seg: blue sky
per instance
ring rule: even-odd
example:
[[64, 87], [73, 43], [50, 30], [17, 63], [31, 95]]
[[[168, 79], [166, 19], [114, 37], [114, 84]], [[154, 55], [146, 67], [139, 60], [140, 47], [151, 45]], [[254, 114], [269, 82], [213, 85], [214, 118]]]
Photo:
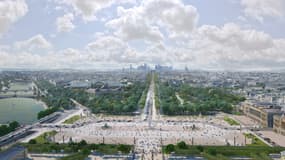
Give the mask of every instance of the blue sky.
[[281, 50], [285, 50], [285, 33], [282, 29], [285, 25], [285, 2], [281, 0], [221, 0], [217, 1], [205, 0], [123, 0], [120, 1], [112, 0], [101, 1], [96, 0], [1, 0], [0, 4], [0, 41], [0, 68], [83, 68], [94, 69], [109, 66], [116, 68], [144, 63], [154, 64], [171, 65], [177, 68], [187, 67], [197, 69], [264, 70], [285, 69], [285, 53]]

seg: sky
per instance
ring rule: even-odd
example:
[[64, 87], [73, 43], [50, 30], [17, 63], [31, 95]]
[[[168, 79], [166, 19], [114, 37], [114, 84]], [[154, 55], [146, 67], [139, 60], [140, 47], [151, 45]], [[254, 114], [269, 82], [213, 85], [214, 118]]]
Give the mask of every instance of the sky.
[[139, 65], [145, 63], [152, 65], [156, 64], [169, 65], [181, 70], [186, 67], [190, 69], [215, 70], [285, 70], [285, 0], [279, 0], [156, 0], [0, 0], [0, 68], [5, 69], [9, 68], [28, 69], [112, 69]]

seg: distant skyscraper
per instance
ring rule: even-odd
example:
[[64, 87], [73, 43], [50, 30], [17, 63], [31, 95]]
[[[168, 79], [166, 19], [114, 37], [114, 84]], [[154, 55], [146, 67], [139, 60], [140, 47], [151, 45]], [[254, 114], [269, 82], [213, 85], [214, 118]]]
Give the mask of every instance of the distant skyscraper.
[[187, 71], [188, 73], [189, 70], [187, 66], [185, 66], [185, 71]]
[[158, 64], [159, 65], [155, 65], [155, 70], [158, 71], [171, 71], [173, 69], [172, 66], [162, 66]]
[[133, 67], [131, 63], [130, 66], [130, 71], [133, 70]]
[[144, 64], [137, 67], [137, 70], [144, 71], [149, 71], [150, 69], [150, 68], [145, 62]]

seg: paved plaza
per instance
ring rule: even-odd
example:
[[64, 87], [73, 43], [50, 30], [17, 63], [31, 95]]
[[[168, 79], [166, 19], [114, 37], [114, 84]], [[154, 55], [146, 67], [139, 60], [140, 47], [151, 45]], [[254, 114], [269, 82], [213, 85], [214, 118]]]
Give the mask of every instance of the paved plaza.
[[[58, 133], [56, 136], [55, 141], [61, 143], [66, 142], [72, 139], [72, 141], [77, 142], [83, 139], [91, 143], [97, 143], [118, 144], [135, 144], [135, 150], [139, 152], [161, 152], [161, 145], [174, 144], [180, 141], [184, 141], [189, 144], [198, 145], [244, 145], [244, 136], [241, 131], [235, 130], [229, 130], [217, 127], [209, 124], [203, 123], [179, 122], [181, 123], [169, 122], [155, 122], [155, 126], [149, 127], [147, 122], [111, 122], [105, 123], [96, 123], [90, 124], [76, 128], [65, 128], [57, 129]], [[104, 128], [105, 124], [107, 124], [109, 128]], [[193, 125], [195, 127], [193, 130]]]

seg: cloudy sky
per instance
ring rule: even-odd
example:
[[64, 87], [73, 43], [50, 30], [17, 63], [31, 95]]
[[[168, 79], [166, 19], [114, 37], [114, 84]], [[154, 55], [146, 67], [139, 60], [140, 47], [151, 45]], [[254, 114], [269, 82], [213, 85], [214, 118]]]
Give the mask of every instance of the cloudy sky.
[[280, 0], [0, 0], [0, 68], [22, 68], [43, 69], [50, 68], [101, 69], [116, 68], [145, 63], [152, 64], [172, 65], [177, 68], [182, 68], [186, 66], [191, 69], [262, 70], [274, 70], [285, 69], [285, 0]]

